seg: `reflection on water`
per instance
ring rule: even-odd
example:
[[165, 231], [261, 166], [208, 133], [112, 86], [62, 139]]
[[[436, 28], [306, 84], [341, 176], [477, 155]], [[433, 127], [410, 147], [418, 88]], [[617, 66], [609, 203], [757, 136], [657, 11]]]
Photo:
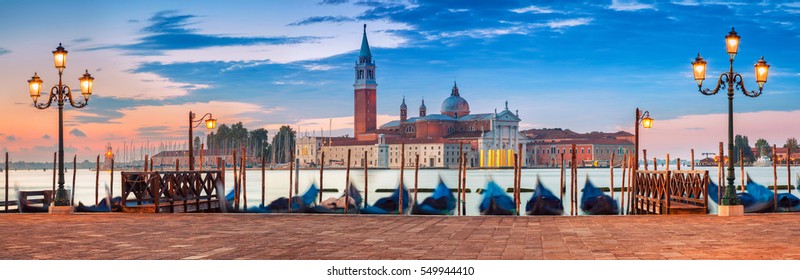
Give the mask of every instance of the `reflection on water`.
[[[467, 187], [471, 192], [466, 195], [467, 215], [478, 215], [478, 206], [481, 196], [475, 192], [479, 188], [484, 188], [488, 180], [493, 179], [504, 189], [512, 187], [513, 170], [467, 170]], [[20, 190], [42, 190], [52, 188], [53, 176], [52, 170], [11, 170], [9, 174], [9, 200], [16, 200], [15, 186]], [[395, 188], [399, 182], [399, 170], [368, 170], [369, 204], [390, 193], [375, 190]], [[555, 194], [559, 194], [559, 185], [560, 169], [523, 169], [522, 174], [522, 188], [534, 189], [537, 175], [541, 178], [544, 185]], [[289, 192], [289, 170], [266, 170], [265, 199], [267, 203], [279, 197], [286, 197]], [[433, 169], [421, 169], [419, 173], [418, 184], [419, 188], [435, 189], [439, 176], [451, 188], [457, 188], [457, 170]], [[79, 169], [76, 175], [76, 183], [75, 204], [79, 201], [94, 205], [95, 185], [95, 171]], [[255, 206], [261, 203], [261, 169], [252, 169], [247, 171], [247, 206]], [[610, 186], [610, 172], [607, 168], [578, 169], [579, 191], [588, 175], [597, 187], [606, 187]], [[345, 170], [325, 170], [323, 186], [326, 189], [337, 189], [336, 193], [325, 191], [323, 198], [339, 196], [345, 185]], [[773, 181], [773, 171], [771, 167], [745, 167], [746, 171], [754, 181], [766, 186], [771, 186]], [[319, 170], [301, 170], [299, 177], [300, 192], [303, 193], [312, 182], [319, 182]], [[350, 171], [351, 179], [357, 188], [364, 192], [364, 169], [355, 169]], [[110, 187], [110, 172], [101, 170], [99, 178], [99, 197], [104, 197], [106, 193], [104, 186]], [[405, 170], [404, 177], [405, 185], [413, 190], [414, 182], [414, 170]], [[622, 183], [622, 169], [614, 168], [614, 187], [619, 188]], [[787, 181], [786, 167], [778, 169], [778, 185], [786, 185]], [[563, 196], [565, 210], [569, 212], [569, 170], [566, 175], [567, 189]], [[113, 194], [119, 195], [121, 178], [119, 172], [115, 170]], [[717, 167], [701, 167], [702, 170], [709, 170], [709, 176], [713, 181], [717, 182]], [[226, 170], [226, 189], [232, 188], [233, 170]], [[65, 178], [67, 189], [72, 189], [72, 173], [68, 172]], [[524, 203], [531, 198], [531, 192], [525, 192], [520, 195], [523, 202], [521, 208], [524, 209]], [[740, 171], [736, 169], [736, 184], [741, 182]], [[428, 193], [419, 193], [418, 201], [432, 194]], [[716, 213], [716, 205], [710, 200], [711, 213]], [[613, 197], [619, 201], [620, 193], [616, 192]]]

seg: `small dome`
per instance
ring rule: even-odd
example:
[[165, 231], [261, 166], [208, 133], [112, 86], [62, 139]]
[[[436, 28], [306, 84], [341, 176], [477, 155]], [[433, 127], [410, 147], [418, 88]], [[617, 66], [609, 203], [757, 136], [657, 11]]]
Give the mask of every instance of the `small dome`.
[[441, 113], [453, 117], [460, 117], [468, 115], [470, 111], [468, 102], [464, 98], [460, 97], [460, 95], [456, 84], [454, 82], [454, 86], [451, 93], [451, 96], [444, 100], [441, 107]]
[[424, 102], [424, 99], [422, 99], [422, 102], [419, 108], [422, 110], [427, 108], [426, 107], [426, 106]]

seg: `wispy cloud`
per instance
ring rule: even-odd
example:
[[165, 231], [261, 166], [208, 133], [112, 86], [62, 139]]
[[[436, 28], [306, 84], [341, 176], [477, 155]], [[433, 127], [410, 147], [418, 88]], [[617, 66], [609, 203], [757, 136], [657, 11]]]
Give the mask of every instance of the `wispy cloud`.
[[76, 128], [70, 130], [69, 134], [78, 137], [86, 137], [86, 134], [82, 131]]
[[332, 23], [347, 22], [356, 20], [350, 17], [342, 16], [313, 16], [315, 17], [310, 17], [288, 24], [291, 26], [299, 26], [313, 24], [317, 23], [330, 22]]
[[6, 140], [12, 142], [17, 140], [17, 138], [13, 135], [8, 135], [7, 137], [6, 135]]
[[323, 5], [337, 5], [347, 3], [350, 1], [348, 0], [324, 0], [318, 4]]
[[649, 9], [656, 10], [655, 6], [651, 4], [646, 4], [640, 3], [634, 0], [633, 1], [617, 0], [612, 0], [612, 4], [608, 8], [612, 10], [619, 11], [634, 11], [645, 10]]
[[52, 138], [47, 134], [46, 134], [42, 136], [42, 139], [48, 140]]
[[577, 18], [575, 19], [555, 20], [549, 21], [546, 23], [546, 27], [547, 26], [554, 29], [559, 29], [578, 26], [590, 24], [591, 23], [593, 19], [591, 18]]
[[293, 44], [313, 41], [319, 38], [308, 36], [287, 37], [283, 36], [273, 37], [254, 37], [232, 36], [221, 34], [200, 34], [196, 28], [189, 28], [199, 16], [187, 14], [180, 14], [176, 11], [161, 11], [152, 16], [148, 21], [149, 25], [141, 29], [142, 33], [147, 34], [135, 43], [126, 45], [118, 45], [95, 47], [90, 50], [113, 48], [126, 50], [136, 55], [157, 55], [167, 50], [176, 50], [199, 49], [212, 47]]
[[10, 50], [4, 49], [5, 48], [0, 48], [0, 55], [4, 55], [10, 53]]
[[554, 13], [558, 12], [549, 8], [541, 7], [539, 7], [531, 5], [532, 6], [525, 7], [523, 8], [513, 9], [510, 11], [517, 13], [525, 13], [542, 14], [547, 14]]

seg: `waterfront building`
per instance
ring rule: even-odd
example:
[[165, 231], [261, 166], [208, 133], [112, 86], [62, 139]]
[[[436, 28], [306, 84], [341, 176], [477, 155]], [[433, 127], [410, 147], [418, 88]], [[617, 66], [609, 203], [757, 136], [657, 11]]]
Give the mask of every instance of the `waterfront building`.
[[611, 159], [611, 154], [615, 154], [615, 165], [620, 165], [626, 152], [632, 153], [634, 148], [633, 135], [627, 132], [621, 131], [614, 133], [594, 132], [581, 134], [572, 131], [557, 128], [553, 129], [531, 129], [523, 132], [530, 140], [527, 150], [533, 166], [561, 166], [561, 153], [564, 153], [564, 162], [569, 166], [572, 162], [571, 150], [573, 143], [576, 147], [576, 161], [579, 166], [608, 166]]

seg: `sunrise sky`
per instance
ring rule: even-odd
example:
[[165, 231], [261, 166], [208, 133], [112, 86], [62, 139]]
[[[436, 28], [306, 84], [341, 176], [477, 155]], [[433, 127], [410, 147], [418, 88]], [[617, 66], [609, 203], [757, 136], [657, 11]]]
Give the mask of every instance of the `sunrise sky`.
[[[361, 41], [362, 25], [367, 24], [367, 33], [377, 67], [379, 124], [398, 118], [400, 101], [405, 96], [412, 118], [424, 96], [429, 113], [436, 112], [456, 80], [473, 113], [491, 113], [508, 99], [510, 110], [519, 110], [523, 128], [568, 128], [578, 132], [632, 130], [635, 107], [649, 111], [655, 120], [654, 128], [642, 132], [642, 147], [648, 149], [648, 155], [688, 158], [689, 149], [712, 153], [726, 137], [727, 102], [724, 93], [708, 97], [698, 93], [689, 65], [698, 52], [709, 61], [707, 87], [713, 87], [716, 79], [728, 67], [723, 38], [733, 26], [742, 38], [734, 69], [741, 73], [749, 90], [757, 89], [752, 66], [763, 55], [772, 68], [762, 96], [750, 99], [739, 92], [735, 96], [736, 133], [749, 136], [751, 146], [759, 137], [781, 146], [788, 137], [800, 137], [800, 96], [794, 88], [800, 87], [800, 2], [704, 1], [402, 1], [295, 0], [278, 1], [0, 1], [0, 95], [0, 147], [16, 160], [50, 161], [57, 146], [57, 109], [36, 110], [28, 94], [27, 81], [37, 71], [47, 90], [58, 81], [51, 53], [61, 42], [69, 52], [64, 80], [77, 90], [77, 78], [87, 69], [95, 78], [94, 95], [84, 109], [65, 108], [67, 157], [77, 153], [79, 160], [92, 159], [108, 144], [120, 149], [123, 142], [151, 143], [187, 141], [187, 112], [212, 113], [222, 123], [243, 122], [248, 129], [264, 127], [272, 134], [283, 124], [311, 134], [327, 129], [332, 118], [334, 135], [352, 134], [353, 67]], [[209, 131], [196, 128], [196, 134], [202, 136]]]

